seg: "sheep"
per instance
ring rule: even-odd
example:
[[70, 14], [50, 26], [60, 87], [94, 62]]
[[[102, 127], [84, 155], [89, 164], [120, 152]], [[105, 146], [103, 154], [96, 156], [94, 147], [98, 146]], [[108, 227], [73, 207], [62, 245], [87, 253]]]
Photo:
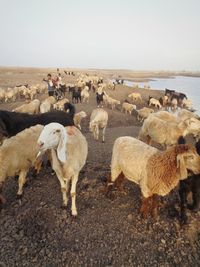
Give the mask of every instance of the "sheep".
[[186, 108], [191, 108], [192, 106], [192, 100], [184, 98], [182, 101], [181, 106], [181, 107]]
[[69, 127], [65, 128], [59, 123], [51, 123], [45, 126], [38, 139], [38, 144], [40, 148], [40, 152], [42, 153], [51, 148], [52, 163], [52, 167], [56, 174], [60, 182], [61, 186], [61, 190], [63, 198], [63, 206], [66, 207], [67, 205], [68, 199], [67, 195], [69, 186], [69, 182], [71, 181], [71, 192], [70, 190], [72, 200], [71, 211], [73, 216], [77, 216], [76, 199], [76, 186], [78, 179], [79, 173], [85, 164], [88, 152], [88, 147], [86, 139], [79, 130], [75, 127], [69, 130]]
[[178, 102], [176, 98], [173, 98], [171, 101], [171, 108], [172, 110], [176, 110], [178, 106]]
[[5, 97], [5, 90], [1, 89], [0, 90], [0, 101], [2, 101], [2, 103]]
[[4, 181], [5, 181], [8, 176], [14, 176], [19, 174], [18, 182], [18, 186], [17, 197], [21, 197], [23, 193], [23, 186], [26, 180], [26, 176], [30, 168], [34, 165], [36, 157], [39, 151], [39, 147], [37, 145], [37, 140], [39, 136], [42, 131], [43, 127], [42, 125], [37, 125], [26, 129], [15, 136], [5, 140], [0, 148], [0, 193], [1, 197], [0, 198], [0, 203], [4, 199], [1, 194]]
[[111, 105], [111, 109], [113, 110], [114, 109], [116, 105], [120, 105], [120, 101], [112, 98], [108, 96], [107, 95], [106, 100], [107, 105]]
[[68, 107], [69, 111], [68, 113], [67, 113], [63, 111], [55, 111], [41, 114], [37, 114], [29, 115], [31, 114], [12, 112], [8, 111], [0, 110], [0, 141], [2, 141], [3, 137], [10, 137], [25, 129], [37, 124], [45, 125], [51, 122], [57, 122], [63, 125], [63, 126], [67, 126], [74, 125], [73, 119], [75, 112], [75, 107], [69, 103], [65, 103], [67, 109]]
[[129, 99], [130, 97], [132, 101], [137, 101], [142, 102], [142, 98], [140, 93], [132, 93], [128, 95]]
[[136, 105], [131, 104], [126, 102], [125, 101], [122, 105], [121, 112], [125, 111], [126, 115], [128, 112], [131, 116], [131, 112], [134, 110], [136, 110]]
[[137, 110], [138, 115], [137, 113], [137, 117], [138, 121], [142, 121], [141, 122], [145, 119], [152, 113], [154, 112], [154, 110], [150, 108], [145, 107], [141, 108], [143, 109]]
[[173, 122], [178, 123], [179, 121], [177, 117], [171, 113], [166, 111], [159, 111], [154, 113], [150, 116], [153, 116], [168, 122]]
[[98, 140], [99, 138], [99, 129], [102, 129], [102, 142], [105, 142], [105, 131], [107, 126], [108, 118], [108, 114], [105, 110], [101, 108], [98, 108], [93, 110], [90, 117], [89, 130], [93, 133], [94, 139]]
[[5, 102], [8, 102], [9, 100], [14, 101], [16, 100], [16, 92], [10, 88], [9, 87], [5, 93]]
[[81, 104], [81, 89], [77, 87], [74, 87], [72, 90], [72, 103], [76, 103], [80, 102]]
[[[182, 225], [187, 223], [186, 207], [187, 208], [189, 208], [191, 210], [198, 210], [200, 202], [200, 174], [195, 174], [197, 175], [192, 175], [188, 177], [188, 179], [180, 181], [179, 193], [180, 199], [180, 221]], [[187, 196], [190, 192], [192, 193], [192, 197], [193, 203], [191, 204], [187, 204]], [[198, 154], [200, 155], [200, 139], [196, 144], [195, 146]], [[184, 138], [180, 138], [179, 140], [179, 144], [185, 144], [185, 140]]]
[[64, 110], [64, 105], [65, 103], [69, 103], [69, 100], [66, 98], [63, 99], [58, 101], [57, 103], [53, 104], [53, 109], [58, 110], [62, 110], [60, 111]]
[[149, 101], [148, 105], [151, 106], [153, 105], [154, 106], [158, 108], [158, 109], [162, 107], [162, 106], [159, 101], [159, 100], [156, 99], [152, 97], [149, 97]]
[[47, 97], [41, 104], [40, 107], [40, 113], [42, 113], [49, 112], [51, 109], [52, 106], [54, 106], [52, 105], [56, 103], [56, 99], [52, 96]]
[[194, 135], [199, 132], [200, 126], [200, 121], [194, 118], [192, 118], [176, 123], [178, 122], [171, 122], [163, 120], [155, 116], [155, 114], [152, 114], [148, 116], [148, 117], [144, 122], [142, 127], [139, 133], [139, 139], [142, 140], [147, 137], [147, 143], [150, 144], [152, 140], [164, 146], [168, 146], [176, 144], [179, 137], [182, 136], [184, 137], [189, 134], [194, 134]]
[[157, 213], [157, 204], [156, 195], [164, 196], [177, 186], [180, 180], [186, 179], [188, 175], [188, 171], [192, 171], [197, 175], [200, 171], [200, 157], [193, 146], [189, 145], [178, 145], [171, 147], [165, 151], [161, 151], [144, 143], [136, 138], [126, 136], [117, 138], [114, 144], [111, 163], [111, 177], [108, 183], [108, 189], [110, 189], [114, 182], [119, 178], [125, 177], [129, 180], [139, 185], [140, 187], [143, 199], [140, 211], [143, 217], [146, 217], [149, 211], [154, 217]]
[[88, 91], [89, 91], [89, 87], [87, 86], [86, 85], [82, 91], [81, 92], [81, 96], [84, 104], [84, 102], [90, 103], [89, 102], [90, 95]]
[[189, 111], [185, 109], [180, 109], [182, 110], [179, 110], [177, 114], [177, 118], [180, 120], [184, 120], [188, 118], [193, 118], [200, 119], [200, 117], [196, 114], [193, 112]]
[[40, 101], [37, 99], [34, 100], [27, 104], [24, 104], [18, 107], [13, 110], [15, 112], [25, 113], [32, 114], [37, 114], [39, 113]]
[[87, 114], [83, 111], [80, 112], [75, 114], [74, 117], [74, 125], [77, 126], [81, 131], [81, 124], [80, 126], [82, 119], [87, 117]]

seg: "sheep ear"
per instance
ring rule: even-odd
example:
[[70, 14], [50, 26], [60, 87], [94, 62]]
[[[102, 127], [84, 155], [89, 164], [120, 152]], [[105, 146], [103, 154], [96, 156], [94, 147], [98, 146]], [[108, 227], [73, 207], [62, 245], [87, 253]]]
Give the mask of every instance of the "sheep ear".
[[180, 175], [180, 180], [183, 180], [187, 178], [188, 177], [188, 173], [186, 168], [185, 165], [184, 156], [183, 154], [179, 154], [178, 156], [177, 154], [177, 169], [179, 169]]
[[67, 160], [66, 155], [66, 149], [67, 139], [67, 135], [63, 130], [60, 135], [60, 138], [59, 143], [57, 149], [57, 155], [59, 160], [64, 163]]

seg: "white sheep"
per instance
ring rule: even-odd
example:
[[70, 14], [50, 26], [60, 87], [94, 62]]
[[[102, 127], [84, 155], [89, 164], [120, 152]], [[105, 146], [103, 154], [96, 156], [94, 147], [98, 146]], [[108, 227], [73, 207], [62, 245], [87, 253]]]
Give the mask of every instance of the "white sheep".
[[81, 95], [83, 103], [85, 102], [89, 103], [90, 94], [89, 93], [89, 87], [87, 86], [86, 85], [82, 91], [81, 90]]
[[90, 117], [89, 130], [93, 133], [94, 139], [98, 140], [99, 138], [99, 129], [102, 129], [102, 141], [105, 142], [105, 131], [107, 126], [108, 118], [108, 114], [105, 110], [101, 108], [98, 108], [93, 110]]
[[15, 112], [25, 113], [32, 114], [38, 114], [39, 112], [40, 105], [40, 101], [37, 99], [34, 100], [29, 103], [25, 104], [24, 104], [18, 107], [13, 110]]
[[110, 186], [116, 181], [118, 177], [124, 177], [140, 186], [142, 195], [143, 196], [141, 210], [142, 215], [145, 217], [149, 211], [154, 215], [156, 215], [157, 209], [157, 204], [156, 195], [165, 196], [178, 185], [179, 181], [187, 178], [189, 170], [197, 174], [200, 172], [200, 157], [194, 147], [190, 145], [178, 145], [170, 148], [163, 152], [142, 142], [135, 138], [126, 136], [117, 138], [114, 144], [111, 163], [111, 181], [107, 184]]
[[76, 200], [76, 186], [78, 179], [79, 173], [85, 164], [88, 152], [88, 147], [86, 139], [79, 130], [75, 127], [65, 127], [58, 123], [51, 123], [45, 126], [38, 140], [38, 144], [40, 148], [40, 152], [42, 153], [51, 148], [52, 163], [52, 167], [56, 174], [60, 182], [63, 199], [63, 204], [66, 208], [68, 200], [67, 194], [69, 187], [69, 182], [71, 181], [71, 192], [72, 204], [71, 209], [73, 217], [77, 215]]
[[37, 145], [37, 140], [43, 128], [43, 125], [37, 125], [26, 129], [19, 133], [17, 135], [5, 140], [0, 148], [0, 193], [4, 182], [7, 177], [12, 176], [19, 174], [18, 182], [19, 186], [17, 194], [19, 197], [22, 196], [23, 190], [23, 186], [26, 180], [26, 176], [30, 168], [34, 165], [36, 157], [39, 151], [39, 147]]
[[172, 145], [177, 144], [179, 137], [183, 136], [184, 137], [189, 134], [197, 135], [199, 133], [200, 125], [200, 121], [194, 118], [187, 119], [181, 122], [167, 121], [155, 116], [154, 112], [153, 114], [149, 115], [147, 119], [144, 122], [139, 134], [139, 140], [143, 140], [147, 138], [147, 143], [150, 144], [152, 140], [164, 146], [168, 146]]
[[153, 106], [152, 105], [158, 108], [161, 108], [162, 106], [159, 101], [159, 100], [156, 99], [152, 97], [153, 98], [150, 98], [149, 102], [149, 106]]
[[125, 111], [126, 115], [128, 112], [131, 116], [132, 111], [135, 110], [136, 110], [136, 105], [131, 104], [126, 102], [125, 101], [122, 105], [121, 112]]
[[81, 123], [82, 119], [87, 117], [87, 114], [83, 111], [81, 111], [79, 112], [74, 115], [74, 122], [75, 126], [77, 126], [81, 131]]

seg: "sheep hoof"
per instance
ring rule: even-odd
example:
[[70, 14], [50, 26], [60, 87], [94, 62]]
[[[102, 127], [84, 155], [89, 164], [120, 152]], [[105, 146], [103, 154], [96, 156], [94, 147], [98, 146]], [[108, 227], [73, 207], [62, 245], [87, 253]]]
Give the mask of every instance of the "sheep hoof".
[[102, 139], [102, 143], [105, 143], [104, 139], [103, 141]]
[[180, 222], [181, 226], [182, 226], [186, 225], [188, 220], [186, 215], [185, 215], [181, 217]]
[[7, 203], [6, 202], [6, 199], [1, 195], [0, 196], [0, 205], [3, 204]]
[[190, 205], [189, 203], [187, 206], [188, 209], [193, 211], [196, 212], [198, 211], [198, 209], [196, 205], [192, 204]]
[[62, 204], [61, 207], [61, 209], [66, 210], [67, 206], [67, 205]]
[[77, 210], [76, 212], [72, 212], [72, 218], [75, 218], [73, 219], [77, 218]]
[[20, 200], [22, 199], [22, 193], [21, 195], [17, 194], [17, 199]]

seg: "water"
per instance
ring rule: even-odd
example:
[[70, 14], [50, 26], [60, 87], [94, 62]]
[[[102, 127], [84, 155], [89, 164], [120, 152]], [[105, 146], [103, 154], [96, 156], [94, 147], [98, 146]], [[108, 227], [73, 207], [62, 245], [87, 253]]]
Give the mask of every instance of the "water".
[[[184, 93], [187, 95], [188, 99], [191, 99], [193, 103], [193, 107], [200, 116], [200, 77], [192, 77], [176, 76], [171, 78], [165, 79], [167, 78], [157, 79], [153, 80], [153, 81], [137, 83], [140, 87], [144, 87], [145, 83], [146, 84], [150, 85], [151, 89], [156, 89], [163, 90], [166, 88], [180, 92]], [[125, 85], [131, 86], [135, 83], [129, 81], [125, 81]]]

